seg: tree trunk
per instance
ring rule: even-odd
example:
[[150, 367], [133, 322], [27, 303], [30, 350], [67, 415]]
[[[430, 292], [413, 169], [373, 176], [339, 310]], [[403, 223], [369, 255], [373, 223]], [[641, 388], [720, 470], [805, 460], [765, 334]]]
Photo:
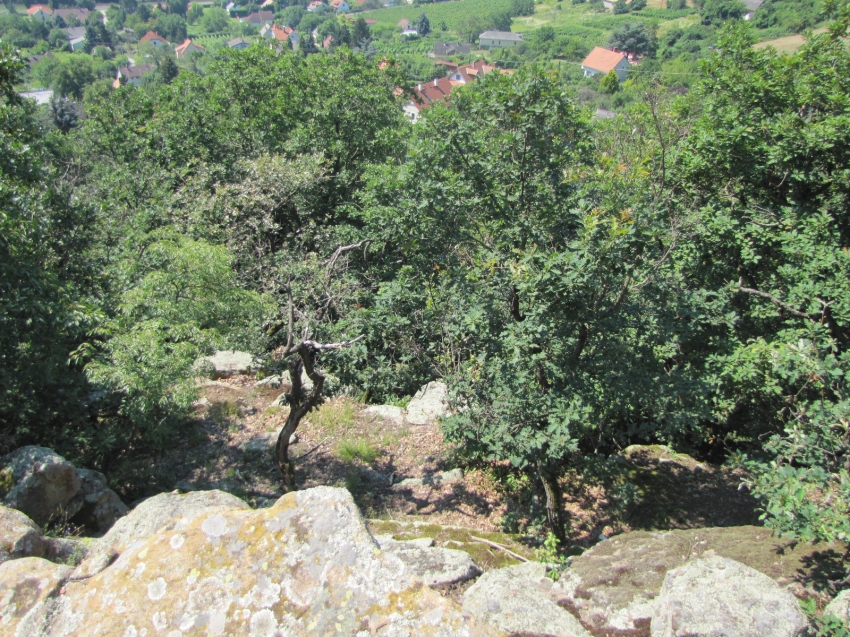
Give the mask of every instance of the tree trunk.
[[[291, 390], [286, 396], [290, 409], [286, 422], [278, 437], [275, 451], [276, 461], [281, 472], [284, 492], [289, 492], [295, 490], [294, 467], [288, 453], [290, 440], [304, 416], [316, 406], [321, 398], [325, 377], [315, 368], [316, 352], [310, 345], [302, 344], [297, 353], [289, 362], [289, 371], [291, 383]], [[313, 389], [308, 393], [304, 393], [301, 380], [302, 368], [313, 383]]]
[[566, 545], [566, 537], [563, 520], [562, 511], [562, 493], [555, 474], [546, 466], [542, 463], [538, 463], [538, 469], [541, 481], [543, 485], [546, 497], [547, 519], [551, 528], [553, 533], [560, 543], [562, 547]]

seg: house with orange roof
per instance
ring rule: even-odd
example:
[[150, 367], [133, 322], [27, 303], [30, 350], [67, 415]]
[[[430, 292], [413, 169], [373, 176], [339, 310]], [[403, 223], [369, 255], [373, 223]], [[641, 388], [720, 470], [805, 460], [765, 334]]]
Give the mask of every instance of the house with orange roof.
[[191, 53], [196, 53], [194, 52], [202, 53], [206, 50], [203, 47], [192, 42], [188, 37], [183, 43], [175, 48], [175, 54], [178, 59]]
[[331, 0], [330, 5], [337, 13], [347, 13], [350, 9], [348, 2], [345, 0]]
[[316, 11], [319, 7], [323, 6], [326, 4], [321, 0], [313, 0], [315, 1], [309, 3], [306, 9], [309, 13], [310, 12]]
[[615, 71], [620, 82], [625, 81], [629, 64], [628, 58], [624, 53], [596, 46], [582, 63], [581, 67], [584, 72], [585, 77], [591, 77], [595, 75], [607, 75], [611, 70]]
[[27, 15], [35, 20], [43, 22], [48, 21], [52, 19], [53, 11], [49, 6], [37, 4], [30, 7], [27, 11]]
[[167, 40], [155, 32], [153, 31], [149, 31], [139, 40], [139, 44], [144, 44], [149, 43], [155, 47], [163, 46], [168, 44]]
[[261, 29], [260, 34], [264, 39], [274, 40], [280, 43], [289, 43], [293, 49], [297, 48], [300, 40], [300, 34], [289, 26], [278, 27], [276, 23], [270, 26], [268, 24]]

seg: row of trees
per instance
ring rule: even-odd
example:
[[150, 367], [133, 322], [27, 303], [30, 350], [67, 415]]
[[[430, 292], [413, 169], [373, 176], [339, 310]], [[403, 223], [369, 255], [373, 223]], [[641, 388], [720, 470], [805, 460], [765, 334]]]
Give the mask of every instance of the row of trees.
[[[472, 461], [504, 461], [541, 479], [553, 532], [563, 534], [558, 477], [563, 468], [636, 442], [661, 442], [746, 463], [772, 525], [817, 537], [846, 537], [848, 501], [848, 342], [850, 338], [849, 178], [850, 55], [842, 41], [850, 24], [850, 8], [829, 6], [838, 19], [833, 28], [790, 57], [754, 50], [743, 27], [728, 28], [695, 93], [676, 99], [645, 77], [642, 100], [618, 119], [592, 124], [557, 75], [528, 67], [511, 77], [493, 74], [454, 94], [450, 105], [432, 106], [420, 125], [405, 122], [395, 88], [405, 85], [396, 66], [380, 68], [350, 51], [304, 59], [259, 48], [225, 54], [205, 77], [184, 72], [169, 85], [87, 94], [85, 123], [68, 134], [39, 132], [30, 110], [7, 88], [3, 100], [3, 210], [0, 410], [5, 446], [41, 441], [107, 466], [116, 455], [155, 449], [175, 439], [193, 397], [194, 360], [217, 347], [242, 346], [268, 358], [275, 349], [292, 354], [309, 344], [309, 365], [331, 369], [343, 385], [377, 402], [403, 397], [434, 376], [446, 379], [458, 412], [444, 423], [445, 433]], [[4, 53], [4, 86], [10, 87], [20, 65]], [[327, 351], [315, 344], [342, 342], [349, 346]]]

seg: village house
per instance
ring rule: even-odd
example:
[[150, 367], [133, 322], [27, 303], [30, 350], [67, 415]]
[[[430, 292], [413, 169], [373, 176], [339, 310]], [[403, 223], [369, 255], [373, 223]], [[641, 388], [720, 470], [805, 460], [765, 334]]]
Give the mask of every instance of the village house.
[[255, 26], [259, 26], [265, 24], [274, 22], [274, 13], [268, 10], [251, 13], [244, 20], [244, 21]]
[[72, 18], [75, 19], [81, 23], [85, 23], [90, 13], [88, 9], [84, 8], [66, 8], [64, 9], [57, 9], [53, 11], [53, 19], [60, 16], [67, 25]]
[[67, 34], [69, 42], [69, 46], [72, 52], [81, 50], [85, 48], [85, 37], [86, 27], [81, 26], [77, 27], [73, 27], [62, 29]]
[[49, 6], [37, 4], [30, 7], [27, 11], [27, 15], [35, 20], [43, 22], [51, 20], [54, 12]]
[[599, 47], [595, 47], [582, 63], [581, 67], [584, 72], [584, 77], [591, 77], [595, 75], [606, 75], [614, 69], [620, 82], [625, 81], [629, 64], [628, 58], [624, 53]]
[[347, 13], [350, 9], [348, 2], [345, 0], [331, 0], [330, 5], [337, 13]]
[[204, 47], [198, 45], [191, 41], [188, 37], [183, 43], [175, 48], [175, 55], [178, 59], [192, 53], [202, 53], [205, 51]]
[[503, 31], [485, 31], [479, 35], [479, 45], [481, 49], [504, 48], [511, 48], [516, 46], [523, 42], [523, 34]]
[[435, 57], [440, 57], [456, 55], [469, 55], [471, 51], [471, 44], [466, 43], [435, 42], [433, 53]]
[[267, 24], [260, 32], [261, 36], [265, 39], [274, 40], [280, 43], [289, 43], [293, 49], [297, 49], [300, 39], [300, 34], [289, 26], [279, 27], [274, 23], [270, 28]]
[[308, 4], [306, 9], [308, 12], [312, 12], [316, 11], [319, 7], [325, 6], [325, 3], [321, 0], [315, 0]]
[[[421, 111], [435, 103], [443, 101], [448, 98], [454, 88], [464, 85], [491, 72], [498, 70], [495, 66], [489, 65], [483, 60], [478, 60], [471, 64], [458, 67], [456, 65], [454, 71], [448, 78], [439, 78], [427, 83], [419, 84], [414, 90], [415, 98], [403, 107], [403, 111], [414, 123], [419, 119]], [[510, 73], [510, 71], [501, 70], [500, 73]], [[452, 63], [442, 63], [447, 66]]]
[[146, 64], [142, 65], [119, 67], [116, 79], [113, 83], [113, 88], [119, 88], [123, 79], [126, 84], [137, 86], [141, 83], [143, 77], [153, 72], [155, 67], [151, 64]]
[[139, 41], [139, 45], [146, 44], [150, 44], [155, 47], [163, 46], [167, 46], [168, 44], [167, 40], [155, 32], [153, 31], [148, 31]]
[[243, 38], [237, 38], [231, 40], [227, 42], [227, 46], [232, 49], [238, 50], [242, 50], [247, 48], [250, 46], [250, 42]]

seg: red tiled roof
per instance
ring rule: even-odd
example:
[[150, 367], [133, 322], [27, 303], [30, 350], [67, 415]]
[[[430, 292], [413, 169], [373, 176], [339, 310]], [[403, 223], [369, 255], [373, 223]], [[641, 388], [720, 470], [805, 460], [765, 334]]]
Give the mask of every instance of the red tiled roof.
[[38, 4], [40, 5], [33, 5], [27, 10], [27, 14], [31, 16], [41, 10], [48, 14], [52, 14], [53, 10], [48, 6]]
[[604, 73], [607, 73], [614, 69], [626, 56], [622, 53], [616, 52], [600, 47], [595, 47], [582, 63], [582, 66]]
[[157, 40], [167, 44], [167, 40], [158, 34], [152, 31], [148, 31], [141, 39], [140, 37], [139, 43], [145, 43]]
[[199, 49], [204, 50], [204, 47], [201, 46], [192, 42], [188, 37], [182, 44], [175, 48], [175, 51], [177, 54], [184, 53], [189, 46], [192, 45]]

